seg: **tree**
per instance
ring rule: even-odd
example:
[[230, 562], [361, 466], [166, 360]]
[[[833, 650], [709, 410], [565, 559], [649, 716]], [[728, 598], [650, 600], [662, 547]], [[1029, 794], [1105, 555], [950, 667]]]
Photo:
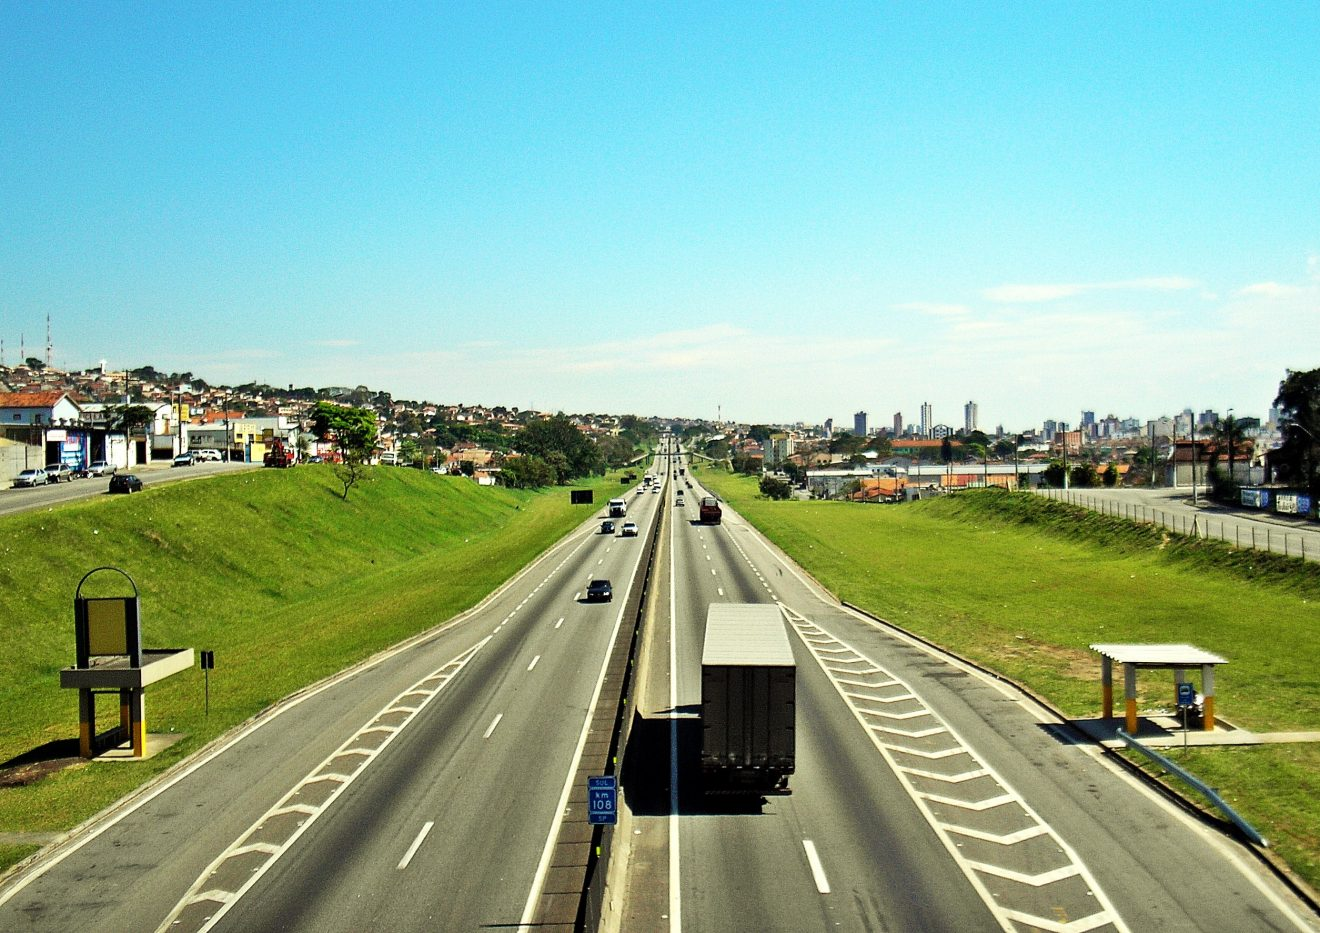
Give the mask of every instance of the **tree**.
[[361, 479], [366, 461], [370, 458], [377, 436], [377, 423], [375, 413], [365, 408], [339, 406], [333, 403], [323, 401], [317, 403], [311, 412], [313, 431], [320, 440], [335, 442], [340, 457], [334, 471], [344, 487], [342, 497], [346, 501], [350, 489]]
[[1320, 368], [1307, 371], [1289, 371], [1281, 384], [1274, 404], [1284, 412], [1280, 425], [1283, 435], [1283, 443], [1273, 456], [1273, 461], [1282, 477], [1306, 488], [1315, 509], [1320, 503]]
[[1069, 472], [1070, 482], [1074, 488], [1085, 488], [1097, 486], [1097, 472], [1094, 464], [1087, 462], [1082, 462], [1073, 466]]
[[[1212, 427], [1212, 435], [1215, 441], [1215, 450], [1212, 454], [1208, 474], [1213, 484], [1213, 495], [1222, 501], [1237, 501], [1239, 485], [1234, 474], [1234, 464], [1236, 448], [1245, 438], [1244, 421], [1228, 414], [1215, 421]], [[1228, 471], [1226, 476], [1215, 467], [1220, 449], [1226, 449], [1228, 456]]]
[[45, 363], [41, 359], [34, 357], [27, 357], [24, 364], [30, 369], [36, 372], [39, 372], [45, 369]]
[[1119, 474], [1117, 462], [1110, 461], [1107, 465], [1102, 477], [1102, 483], [1107, 488], [1114, 488], [1118, 483]]
[[1063, 488], [1065, 476], [1065, 468], [1061, 460], [1055, 459], [1050, 461], [1046, 468], [1042, 474], [1042, 479], [1047, 486], [1054, 488]]
[[759, 424], [750, 426], [748, 435], [759, 443], [764, 444], [774, 432], [774, 429], [767, 425]]
[[802, 484], [806, 482], [806, 469], [793, 461], [787, 459], [781, 466], [782, 471], [787, 475], [792, 483], [797, 484]]
[[770, 499], [779, 500], [785, 500], [790, 498], [792, 494], [792, 486], [788, 481], [767, 475], [762, 478], [759, 485], [760, 493]]
[[1016, 448], [1012, 440], [1007, 438], [1003, 438], [995, 442], [991, 448], [991, 452], [999, 459], [1005, 459], [1014, 454]]
[[153, 410], [149, 407], [141, 405], [115, 405], [105, 408], [106, 426], [109, 431], [129, 435], [136, 433], [142, 433], [146, 426], [152, 423], [154, 416]]
[[549, 465], [541, 458], [532, 455], [508, 456], [501, 465], [500, 480], [503, 484], [512, 488], [537, 488], [553, 484], [552, 471]]
[[530, 423], [514, 438], [513, 447], [519, 452], [540, 457], [549, 463], [551, 453], [556, 451], [563, 455], [566, 466], [564, 475], [558, 478], [558, 482], [567, 482], [576, 477], [591, 474], [599, 469], [602, 462], [597, 445], [574, 425], [566, 415], [559, 413], [551, 418]]

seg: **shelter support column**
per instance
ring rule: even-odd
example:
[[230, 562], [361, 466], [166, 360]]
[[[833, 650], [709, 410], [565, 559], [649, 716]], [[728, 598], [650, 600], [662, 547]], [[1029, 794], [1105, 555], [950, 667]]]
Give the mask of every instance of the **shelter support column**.
[[95, 695], [91, 689], [79, 689], [79, 742], [80, 756], [89, 759], [93, 757], [93, 743], [95, 731]]
[[1129, 663], [1124, 663], [1124, 686], [1126, 721], [1126, 731], [1131, 735], [1136, 735], [1138, 727], [1137, 714], [1136, 665]]
[[1214, 731], [1214, 665], [1207, 664], [1202, 666], [1203, 724], [1203, 730], [1208, 731]]
[[1107, 720], [1113, 718], [1113, 663], [1111, 658], [1107, 656], [1102, 656], [1102, 686], [1103, 708], [1103, 718]]
[[145, 690], [136, 689], [130, 691], [129, 703], [131, 724], [130, 729], [130, 735], [133, 757], [142, 759], [145, 755], [145, 737], [146, 733], [145, 716]]

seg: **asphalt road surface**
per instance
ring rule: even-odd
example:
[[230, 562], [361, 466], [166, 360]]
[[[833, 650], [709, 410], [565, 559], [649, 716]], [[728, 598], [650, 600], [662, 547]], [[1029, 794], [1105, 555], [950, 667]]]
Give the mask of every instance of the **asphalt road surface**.
[[[109, 476], [84, 478], [30, 488], [0, 488], [0, 515], [46, 508], [54, 505], [108, 494]], [[118, 471], [137, 475], [143, 482], [144, 488], [160, 484], [207, 477], [224, 473], [261, 468], [262, 464], [213, 462], [205, 462], [186, 467], [173, 468], [166, 464], [155, 464]]]
[[[0, 930], [466, 930], [518, 926], [544, 883], [543, 856], [563, 807], [610, 646], [617, 635], [628, 588], [638, 565], [643, 539], [602, 535], [595, 516], [521, 574], [487, 604], [460, 620], [287, 702], [230, 742], [47, 855], [40, 865], [0, 891]], [[588, 580], [597, 577], [613, 579], [616, 595], [611, 603], [582, 602]], [[629, 516], [645, 530], [658, 511], [660, 496], [637, 496]]]
[[[1027, 697], [898, 633], [845, 610], [817, 590], [803, 573], [726, 506], [721, 526], [692, 525], [695, 508], [673, 504], [659, 591], [670, 596], [650, 621], [642, 666], [641, 722], [628, 746], [623, 838], [631, 843], [613, 867], [612, 927], [624, 930], [1192, 930], [1213, 931], [1317, 929], [1315, 916], [1236, 842], [1177, 809], [1119, 768]], [[791, 779], [792, 794], [739, 805], [699, 793], [699, 659], [707, 604], [720, 601], [782, 603], [798, 663], [797, 771]]]

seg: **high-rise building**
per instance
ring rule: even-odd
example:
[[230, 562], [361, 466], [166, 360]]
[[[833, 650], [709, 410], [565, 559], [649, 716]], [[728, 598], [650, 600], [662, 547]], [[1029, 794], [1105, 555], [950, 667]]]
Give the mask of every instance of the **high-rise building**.
[[921, 423], [920, 432], [922, 437], [929, 438], [934, 426], [932, 406], [927, 402], [923, 402], [921, 406]]
[[867, 412], [863, 411], [859, 411], [854, 414], [854, 434], [859, 437], [863, 437], [867, 436]]
[[1052, 420], [1045, 420], [1043, 424], [1043, 433], [1046, 441], [1052, 441], [1058, 429], [1058, 422]]
[[827, 418], [824, 424], [824, 433], [826, 439], [831, 439], [833, 435], [833, 418]]
[[901, 411], [894, 413], [892, 422], [893, 428], [893, 436], [896, 438], [902, 436], [904, 427], [902, 414]]
[[974, 431], [978, 430], [978, 420], [977, 422], [978, 408], [977, 403], [973, 401], [968, 401], [964, 407], [964, 431], [969, 434]]

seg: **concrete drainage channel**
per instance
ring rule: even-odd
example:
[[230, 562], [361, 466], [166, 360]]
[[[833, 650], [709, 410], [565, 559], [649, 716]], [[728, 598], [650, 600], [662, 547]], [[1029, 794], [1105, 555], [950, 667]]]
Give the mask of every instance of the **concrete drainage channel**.
[[568, 807], [556, 839], [552, 861], [530, 928], [555, 931], [596, 931], [600, 925], [615, 825], [591, 825], [588, 821], [587, 778], [592, 776], [620, 774], [622, 750], [626, 745], [632, 719], [628, 695], [633, 680], [640, 624], [649, 593], [656, 547], [668, 511], [662, 509], [646, 541], [644, 558], [639, 565], [624, 611], [630, 630], [629, 637], [616, 639], [600, 696], [574, 781]]

